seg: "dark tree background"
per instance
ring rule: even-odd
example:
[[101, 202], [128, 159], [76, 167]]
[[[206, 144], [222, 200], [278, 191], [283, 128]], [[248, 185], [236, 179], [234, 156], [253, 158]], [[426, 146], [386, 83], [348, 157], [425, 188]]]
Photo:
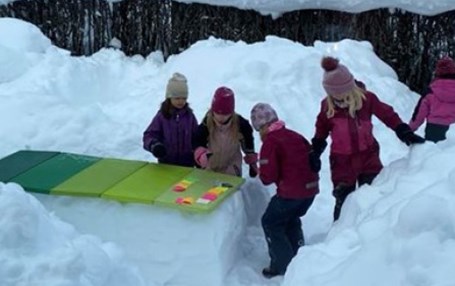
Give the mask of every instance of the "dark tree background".
[[147, 55], [154, 51], [161, 50], [166, 58], [170, 55], [180, 52], [199, 40], [213, 36], [235, 41], [240, 40], [250, 43], [264, 40], [267, 35], [274, 35], [296, 41], [308, 46], [312, 45], [315, 40], [328, 41], [337, 41], [347, 38], [371, 42], [377, 55], [396, 70], [400, 80], [417, 92], [421, 92], [431, 79], [436, 61], [443, 54], [453, 56], [455, 39], [455, 10], [434, 16], [423, 16], [399, 10], [381, 9], [355, 14], [325, 10], [304, 10], [287, 13], [277, 19], [261, 15], [257, 12], [233, 8], [196, 4], [185, 4], [167, 0], [125, 0], [113, 3], [102, 0], [20, 0], [0, 7], [0, 17], [12, 17], [22, 19], [36, 25], [58, 46], [69, 50], [75, 55], [89, 55], [108, 45], [114, 37], [121, 41], [123, 51], [128, 55], [138, 54]]

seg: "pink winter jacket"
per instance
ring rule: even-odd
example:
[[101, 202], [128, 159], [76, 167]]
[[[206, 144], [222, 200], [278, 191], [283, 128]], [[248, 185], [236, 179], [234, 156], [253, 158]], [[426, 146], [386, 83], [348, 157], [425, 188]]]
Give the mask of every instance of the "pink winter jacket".
[[402, 121], [392, 107], [380, 101], [375, 94], [365, 90], [365, 99], [362, 108], [356, 112], [355, 119], [350, 116], [347, 108], [344, 109], [336, 107], [334, 117], [328, 118], [326, 114], [328, 108], [326, 98], [321, 103], [321, 109], [319, 115], [317, 116], [315, 138], [321, 139], [325, 139], [330, 135], [332, 140], [331, 147], [331, 154], [340, 154], [349, 155], [365, 151], [373, 147], [377, 144], [373, 134], [373, 130], [372, 117], [373, 115], [380, 119], [385, 125], [394, 130]]
[[449, 125], [455, 122], [455, 80], [451, 79], [435, 79], [430, 85], [431, 91], [422, 101], [415, 119], [410, 121], [409, 126], [414, 131], [420, 127], [426, 119], [428, 123], [443, 125]]

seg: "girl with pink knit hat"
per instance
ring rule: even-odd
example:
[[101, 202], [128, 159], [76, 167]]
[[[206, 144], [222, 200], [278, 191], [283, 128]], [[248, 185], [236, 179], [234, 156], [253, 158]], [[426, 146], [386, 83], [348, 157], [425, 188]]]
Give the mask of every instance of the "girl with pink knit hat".
[[322, 84], [327, 94], [321, 103], [321, 108], [317, 117], [315, 134], [312, 143], [311, 165], [315, 171], [320, 168], [320, 156], [327, 145], [326, 141], [327, 137], [331, 136], [330, 159], [331, 177], [334, 189], [333, 194], [336, 200], [334, 211], [334, 221], [339, 218], [341, 208], [347, 196], [356, 189], [356, 185], [371, 184], [383, 167], [379, 155], [379, 145], [373, 134], [372, 115], [378, 117], [386, 126], [395, 131], [399, 139], [408, 145], [425, 142], [425, 140], [413, 132], [408, 125], [403, 122], [392, 107], [380, 101], [378, 97], [373, 93], [356, 85], [354, 77], [345, 65], [340, 64], [338, 59], [331, 57], [323, 57], [321, 64], [324, 71]]
[[446, 139], [446, 133], [448, 130], [450, 125], [455, 122], [455, 63], [453, 59], [449, 57], [443, 57], [437, 62], [435, 72], [435, 78], [430, 85], [429, 90], [419, 101], [417, 105], [409, 125], [413, 131], [417, 130], [422, 124], [426, 120], [425, 139], [436, 142]]
[[242, 176], [242, 150], [245, 155], [243, 158], [244, 162], [250, 166], [250, 176], [254, 178], [257, 174], [257, 155], [254, 150], [254, 141], [252, 128], [248, 121], [240, 115], [235, 112], [235, 102], [234, 93], [229, 87], [220, 87], [215, 92], [212, 100], [211, 107], [198, 127], [193, 141], [194, 155], [194, 159], [198, 166], [204, 169], [236, 176]]

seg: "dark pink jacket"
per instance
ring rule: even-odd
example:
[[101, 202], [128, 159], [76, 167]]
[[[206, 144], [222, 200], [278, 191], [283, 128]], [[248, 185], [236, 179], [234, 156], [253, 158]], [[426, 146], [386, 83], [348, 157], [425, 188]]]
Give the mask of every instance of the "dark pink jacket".
[[410, 128], [414, 131], [420, 127], [426, 119], [428, 123], [443, 125], [449, 125], [455, 122], [455, 80], [451, 79], [436, 79], [430, 84], [431, 92], [424, 97], [420, 105], [418, 112], [414, 120], [409, 123]]
[[331, 154], [354, 154], [369, 149], [377, 143], [373, 135], [372, 114], [377, 117], [387, 126], [392, 129], [396, 128], [398, 124], [403, 123], [392, 107], [380, 101], [375, 94], [365, 90], [366, 98], [361, 109], [356, 114], [355, 119], [350, 116], [347, 108], [335, 108], [335, 115], [331, 118], [326, 117], [328, 108], [326, 98], [321, 103], [321, 110], [317, 117], [315, 138], [325, 139], [330, 135], [332, 140], [331, 149]]
[[264, 139], [260, 152], [260, 168], [259, 172], [261, 181], [266, 185], [273, 183], [277, 184], [277, 196], [289, 199], [301, 199], [315, 196], [319, 191], [318, 183], [319, 179], [318, 174], [311, 171], [309, 164], [309, 154], [311, 147], [308, 141], [301, 135], [284, 127], [283, 128], [269, 132]]

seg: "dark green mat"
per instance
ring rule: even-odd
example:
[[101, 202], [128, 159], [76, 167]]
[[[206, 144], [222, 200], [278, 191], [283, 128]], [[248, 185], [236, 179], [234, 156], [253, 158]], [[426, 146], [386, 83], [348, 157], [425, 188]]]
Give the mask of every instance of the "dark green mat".
[[101, 158], [65, 153], [61, 153], [46, 161], [11, 179], [10, 181], [15, 182], [19, 184], [28, 191], [43, 193], [49, 193], [51, 189], [68, 179], [82, 170], [97, 162]]
[[16, 152], [4, 158], [0, 159], [0, 182], [6, 182], [10, 181], [13, 177], [17, 176], [35, 166], [59, 154], [59, 152], [41, 151], [31, 151], [25, 150]]

